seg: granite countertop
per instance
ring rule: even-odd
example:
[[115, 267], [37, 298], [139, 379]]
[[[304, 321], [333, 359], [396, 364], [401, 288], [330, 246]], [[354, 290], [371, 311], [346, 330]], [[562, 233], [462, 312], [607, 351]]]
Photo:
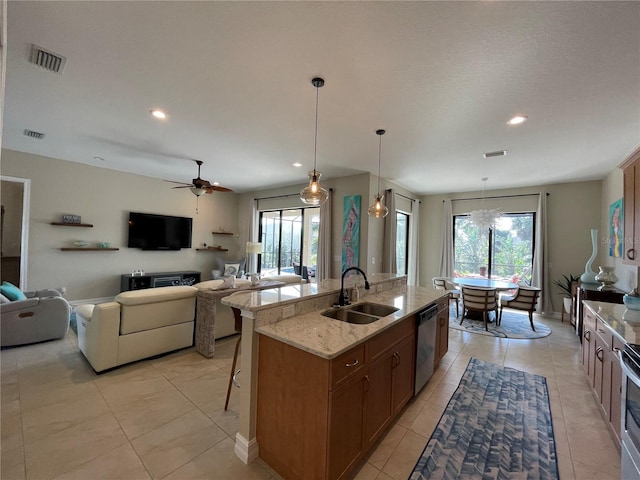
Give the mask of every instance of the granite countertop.
[[640, 343], [640, 311], [627, 309], [626, 305], [605, 302], [589, 301], [584, 301], [583, 304], [590, 310], [611, 329], [613, 333], [626, 343], [636, 344]]
[[432, 288], [405, 286], [368, 295], [360, 301], [383, 304], [398, 307], [397, 311], [372, 323], [364, 325], [354, 324], [332, 319], [321, 315], [323, 309], [281, 320], [275, 323], [257, 327], [255, 332], [268, 336], [326, 359], [332, 359], [411, 315], [421, 311], [424, 307], [434, 303], [446, 293]]

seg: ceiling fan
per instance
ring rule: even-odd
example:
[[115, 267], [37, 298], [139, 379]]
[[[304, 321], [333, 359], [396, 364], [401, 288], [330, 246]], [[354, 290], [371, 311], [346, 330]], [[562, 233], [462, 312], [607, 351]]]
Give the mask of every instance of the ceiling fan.
[[198, 197], [206, 193], [210, 194], [214, 191], [225, 192], [230, 192], [234, 191], [228, 188], [213, 184], [206, 180], [200, 179], [200, 171], [203, 161], [199, 160], [194, 160], [198, 167], [198, 178], [192, 179], [192, 183], [188, 183], [165, 180], [165, 181], [178, 184], [180, 185], [172, 188], [190, 188], [191, 192]]

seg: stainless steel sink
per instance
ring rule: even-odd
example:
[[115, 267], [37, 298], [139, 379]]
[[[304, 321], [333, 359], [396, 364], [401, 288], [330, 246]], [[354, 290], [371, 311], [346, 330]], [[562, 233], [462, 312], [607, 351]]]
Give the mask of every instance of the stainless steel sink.
[[388, 315], [398, 310], [399, 308], [367, 302], [352, 306], [340, 307], [324, 311], [320, 314], [327, 317], [353, 324], [368, 324], [376, 321], [383, 317]]
[[379, 317], [383, 317], [388, 315], [398, 310], [398, 308], [386, 305], [379, 304], [368, 302], [364, 302], [355, 305], [349, 310], [362, 313], [369, 315], [373, 315]]

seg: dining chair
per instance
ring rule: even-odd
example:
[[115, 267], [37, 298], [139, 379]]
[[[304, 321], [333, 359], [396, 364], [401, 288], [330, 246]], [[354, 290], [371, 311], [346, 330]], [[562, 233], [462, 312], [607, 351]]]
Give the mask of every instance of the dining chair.
[[498, 312], [497, 290], [493, 288], [470, 287], [462, 286], [462, 293], [463, 315], [460, 324], [467, 318], [470, 312], [476, 312], [481, 315], [484, 322], [485, 330], [488, 330], [489, 312], [494, 311], [497, 324]]
[[449, 303], [454, 299], [456, 306], [456, 318], [459, 317], [459, 308], [460, 290], [452, 283], [448, 277], [433, 277], [432, 281], [433, 285], [436, 290], [446, 290], [449, 294]]
[[533, 320], [533, 313], [536, 307], [537, 302], [541, 292], [541, 289], [535, 287], [519, 286], [514, 295], [508, 296], [502, 296], [500, 299], [500, 308], [497, 325], [500, 325], [501, 321], [503, 307], [527, 311], [529, 315], [529, 318], [532, 330], [535, 331]]

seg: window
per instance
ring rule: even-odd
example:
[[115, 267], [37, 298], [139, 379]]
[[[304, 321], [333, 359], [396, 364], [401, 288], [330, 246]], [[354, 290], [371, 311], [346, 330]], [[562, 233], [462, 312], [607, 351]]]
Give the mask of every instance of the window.
[[398, 274], [406, 275], [408, 270], [408, 250], [409, 246], [408, 242], [409, 234], [409, 214], [398, 211], [396, 211], [396, 268]]
[[534, 249], [535, 213], [515, 213], [503, 214], [493, 229], [482, 231], [472, 223], [467, 215], [454, 215], [454, 247], [455, 275], [461, 277], [485, 277], [517, 283], [530, 284]]
[[263, 245], [263, 253], [261, 254], [259, 272], [264, 275], [295, 273], [312, 278], [315, 276], [315, 269], [317, 258], [318, 237], [319, 229], [319, 208], [313, 208], [266, 211], [260, 212], [260, 219], [259, 236]]

